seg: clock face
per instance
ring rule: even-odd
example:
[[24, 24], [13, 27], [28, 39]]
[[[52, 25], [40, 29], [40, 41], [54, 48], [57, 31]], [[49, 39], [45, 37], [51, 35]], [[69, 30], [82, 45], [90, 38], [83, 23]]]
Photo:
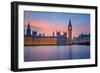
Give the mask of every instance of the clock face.
[[72, 27], [69, 27], [69, 29], [72, 29]]

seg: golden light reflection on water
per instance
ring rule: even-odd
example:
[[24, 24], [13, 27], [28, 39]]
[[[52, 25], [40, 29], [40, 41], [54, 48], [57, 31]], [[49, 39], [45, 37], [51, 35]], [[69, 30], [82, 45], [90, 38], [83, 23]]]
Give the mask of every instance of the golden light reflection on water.
[[38, 61], [53, 60], [60, 60], [75, 59], [85, 59], [90, 58], [90, 46], [85, 46], [77, 45], [73, 45], [67, 46], [69, 45], [65, 46], [25, 46], [24, 51], [24, 61]]

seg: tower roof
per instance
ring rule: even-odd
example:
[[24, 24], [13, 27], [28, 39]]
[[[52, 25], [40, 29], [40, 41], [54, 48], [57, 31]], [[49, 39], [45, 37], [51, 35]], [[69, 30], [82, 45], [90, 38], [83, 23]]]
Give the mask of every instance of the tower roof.
[[28, 28], [30, 28], [30, 23], [28, 21]]
[[71, 19], [69, 19], [69, 25], [67, 26], [72, 26], [71, 23]]
[[28, 27], [30, 25], [29, 21], [28, 23]]

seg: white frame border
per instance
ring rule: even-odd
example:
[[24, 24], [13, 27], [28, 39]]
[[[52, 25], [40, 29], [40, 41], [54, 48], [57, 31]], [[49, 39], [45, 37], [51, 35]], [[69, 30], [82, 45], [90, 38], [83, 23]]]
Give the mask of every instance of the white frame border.
[[[63, 8], [59, 7], [55, 7], [41, 6], [33, 6], [35, 5], [31, 6], [23, 5], [19, 5], [18, 8], [18, 31], [19, 29], [18, 36], [19, 39], [18, 44], [18, 67], [19, 69], [24, 68], [32, 68], [45, 67], [60, 66], [67, 66], [78, 65], [82, 65], [86, 64], [84, 65], [88, 64], [86, 65], [91, 64], [95, 64], [95, 21], [96, 23], [95, 19], [96, 13], [95, 15], [95, 11], [94, 9], [90, 9], [74, 8], [67, 8], [67, 7], [65, 8], [61, 7]], [[92, 33], [91, 36], [91, 43], [90, 50], [91, 48], [93, 49], [89, 51], [91, 51], [90, 55], [91, 53], [90, 57], [91, 55], [91, 59], [73, 60], [67, 60], [53, 61], [49, 61], [29, 62], [25, 63], [27, 62], [24, 62], [24, 50], [23, 52], [24, 48], [24, 41], [23, 43], [24, 39], [24, 24], [23, 26], [24, 22], [24, 10], [33, 11], [38, 11], [53, 12], [68, 12], [73, 13], [71, 12], [76, 13], [87, 13], [85, 14], [89, 13], [91, 16], [90, 20], [91, 20], [90, 24], [91, 30], [90, 32]]]

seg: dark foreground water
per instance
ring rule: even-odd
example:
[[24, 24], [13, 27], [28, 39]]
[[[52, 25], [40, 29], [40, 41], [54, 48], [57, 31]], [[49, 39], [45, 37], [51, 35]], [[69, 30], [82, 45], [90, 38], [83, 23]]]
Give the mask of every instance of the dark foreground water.
[[84, 45], [68, 45], [64, 46], [25, 46], [24, 49], [24, 60], [25, 62], [30, 61], [40, 61], [55, 60], [66, 60], [73, 59], [71, 60], [76, 59], [86, 59], [90, 58], [90, 46]]

